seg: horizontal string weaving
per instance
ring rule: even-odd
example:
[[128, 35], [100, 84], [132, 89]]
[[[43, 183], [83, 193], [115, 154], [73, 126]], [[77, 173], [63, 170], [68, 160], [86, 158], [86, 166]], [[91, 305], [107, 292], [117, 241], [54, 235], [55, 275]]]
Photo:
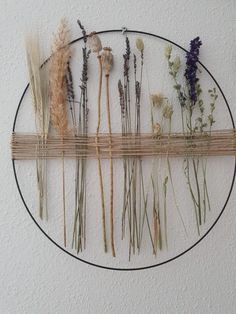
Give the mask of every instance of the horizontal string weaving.
[[16, 160], [45, 159], [52, 159], [64, 157], [69, 158], [77, 158], [81, 157], [92, 158], [97, 158], [97, 147], [99, 147], [99, 154], [100, 158], [109, 158], [112, 153], [112, 158], [133, 157], [142, 157], [161, 156], [168, 155], [169, 157], [188, 156], [211, 156], [236, 155], [236, 134], [234, 129], [221, 130], [211, 131], [211, 134], [206, 132], [202, 133], [187, 134], [179, 133], [163, 134], [160, 136], [156, 136], [151, 133], [141, 134], [140, 135], [130, 134], [123, 136], [114, 132], [110, 138], [110, 134], [102, 133], [97, 136], [96, 134], [90, 134], [86, 136], [81, 135], [77, 136], [71, 135], [66, 135], [62, 138], [58, 135], [50, 136], [46, 138], [42, 135], [38, 134], [20, 133], [13, 133], [11, 145], [12, 149], [12, 159]]

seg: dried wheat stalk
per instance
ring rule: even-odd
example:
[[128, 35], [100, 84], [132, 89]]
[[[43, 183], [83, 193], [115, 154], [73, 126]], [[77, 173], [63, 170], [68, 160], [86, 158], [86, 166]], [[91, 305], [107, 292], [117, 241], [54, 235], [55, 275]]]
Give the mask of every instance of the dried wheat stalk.
[[[30, 36], [26, 38], [26, 47], [27, 61], [29, 76], [31, 94], [33, 102], [34, 107], [36, 132], [40, 138], [38, 141], [38, 149], [39, 147], [39, 141], [44, 147], [48, 134], [50, 117], [50, 113], [48, 101], [48, 72], [46, 67], [41, 69], [41, 57], [40, 52], [39, 41], [36, 36]], [[44, 217], [48, 218], [47, 205], [47, 188], [46, 159], [36, 159], [37, 178], [37, 182], [39, 197], [39, 215], [42, 220]]]

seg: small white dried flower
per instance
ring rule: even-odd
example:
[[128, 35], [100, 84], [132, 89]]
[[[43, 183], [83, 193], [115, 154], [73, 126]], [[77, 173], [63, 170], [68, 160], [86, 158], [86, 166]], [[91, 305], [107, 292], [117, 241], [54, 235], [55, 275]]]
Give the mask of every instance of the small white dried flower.
[[142, 37], [141, 39], [140, 37], [136, 39], [136, 47], [139, 51], [143, 52], [144, 48], [144, 43], [142, 39]]
[[88, 37], [88, 44], [93, 53], [98, 53], [102, 50], [102, 46], [101, 41], [99, 37], [96, 33], [97, 32], [91, 32]]
[[181, 62], [179, 56], [176, 56], [174, 60], [173, 59], [172, 71], [176, 73], [177, 73], [181, 65]]
[[162, 113], [164, 118], [169, 119], [171, 119], [173, 112], [173, 106], [168, 104], [166, 104], [163, 109]]
[[155, 123], [153, 126], [153, 133], [158, 136], [161, 135], [161, 127], [159, 123]]
[[166, 46], [164, 52], [166, 58], [169, 59], [170, 59], [172, 51], [172, 44], [171, 46], [170, 44]]
[[154, 94], [150, 95], [150, 99], [152, 103], [153, 106], [156, 107], [161, 107], [163, 103], [165, 98], [162, 93], [156, 93], [158, 94]]
[[111, 51], [113, 50], [109, 47], [104, 47], [102, 53], [101, 52], [101, 57], [103, 68], [105, 71], [105, 75], [109, 75], [113, 64], [113, 55]]

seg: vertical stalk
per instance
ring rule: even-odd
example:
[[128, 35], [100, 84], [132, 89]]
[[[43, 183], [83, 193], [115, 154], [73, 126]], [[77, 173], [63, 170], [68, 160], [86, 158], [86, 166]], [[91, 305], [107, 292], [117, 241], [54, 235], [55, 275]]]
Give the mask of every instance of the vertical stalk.
[[106, 229], [106, 215], [105, 206], [104, 189], [103, 184], [102, 169], [100, 156], [99, 152], [98, 141], [98, 137], [100, 129], [101, 117], [101, 101], [102, 81], [102, 64], [101, 57], [98, 53], [97, 59], [98, 57], [99, 65], [99, 80], [98, 99], [98, 120], [96, 132], [96, 151], [98, 163], [98, 171], [99, 175], [100, 191], [101, 198], [102, 214], [102, 221], [103, 235], [104, 247], [104, 251], [107, 252], [107, 248]]
[[[197, 192], [197, 196], [198, 202], [197, 201], [198, 213], [199, 225], [203, 224], [202, 223], [201, 212], [201, 196], [199, 184], [197, 168], [195, 159], [196, 158], [192, 157], [192, 162], [194, 174], [196, 185]], [[190, 104], [189, 113], [189, 123], [191, 139], [192, 139], [193, 132], [192, 125], [192, 117], [193, 111]]]
[[[63, 227], [64, 233], [64, 245], [66, 248], [66, 243], [67, 235], [66, 237], [67, 232], [66, 227], [66, 211], [65, 194], [65, 175], [64, 158], [64, 151], [63, 149], [62, 162], [62, 184], [63, 200], [63, 223], [64, 229]], [[64, 141], [62, 137], [62, 145], [64, 145]]]
[[[184, 229], [186, 236], [187, 234], [187, 230], [181, 213], [180, 210], [177, 200], [176, 194], [175, 192], [174, 185], [172, 177], [171, 165], [170, 162], [169, 155], [167, 152], [167, 160], [168, 172], [172, 189], [172, 191], [174, 199], [175, 206], [179, 215], [180, 219]], [[169, 120], [168, 141], [168, 148], [169, 146], [169, 141], [171, 133], [171, 117]]]
[[113, 257], [115, 257], [115, 253], [114, 236], [114, 232], [113, 205], [113, 167], [112, 148], [112, 134], [111, 123], [110, 110], [109, 91], [109, 74], [106, 74], [106, 98], [107, 118], [108, 122], [109, 138], [110, 160], [110, 218], [111, 238], [111, 243], [112, 253]]
[[164, 221], [165, 233], [164, 231], [165, 239], [166, 247], [168, 250], [168, 246], [167, 229], [167, 183], [168, 177], [166, 177], [163, 183], [163, 190], [164, 206]]

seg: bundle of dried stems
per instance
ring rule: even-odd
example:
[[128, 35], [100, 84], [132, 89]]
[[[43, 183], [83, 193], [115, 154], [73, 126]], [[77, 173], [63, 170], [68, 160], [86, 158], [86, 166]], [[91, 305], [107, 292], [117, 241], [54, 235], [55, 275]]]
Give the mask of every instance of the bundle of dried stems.
[[[44, 147], [47, 139], [49, 130], [50, 114], [48, 99], [48, 73], [47, 68], [41, 68], [41, 59], [39, 41], [36, 36], [30, 36], [26, 38], [26, 48], [28, 71], [29, 73], [30, 87], [34, 108], [35, 120], [35, 124], [37, 135], [38, 133], [37, 151]], [[36, 159], [37, 178], [37, 182], [39, 199], [39, 215], [41, 219], [48, 218], [47, 205], [47, 167], [45, 159]]]

